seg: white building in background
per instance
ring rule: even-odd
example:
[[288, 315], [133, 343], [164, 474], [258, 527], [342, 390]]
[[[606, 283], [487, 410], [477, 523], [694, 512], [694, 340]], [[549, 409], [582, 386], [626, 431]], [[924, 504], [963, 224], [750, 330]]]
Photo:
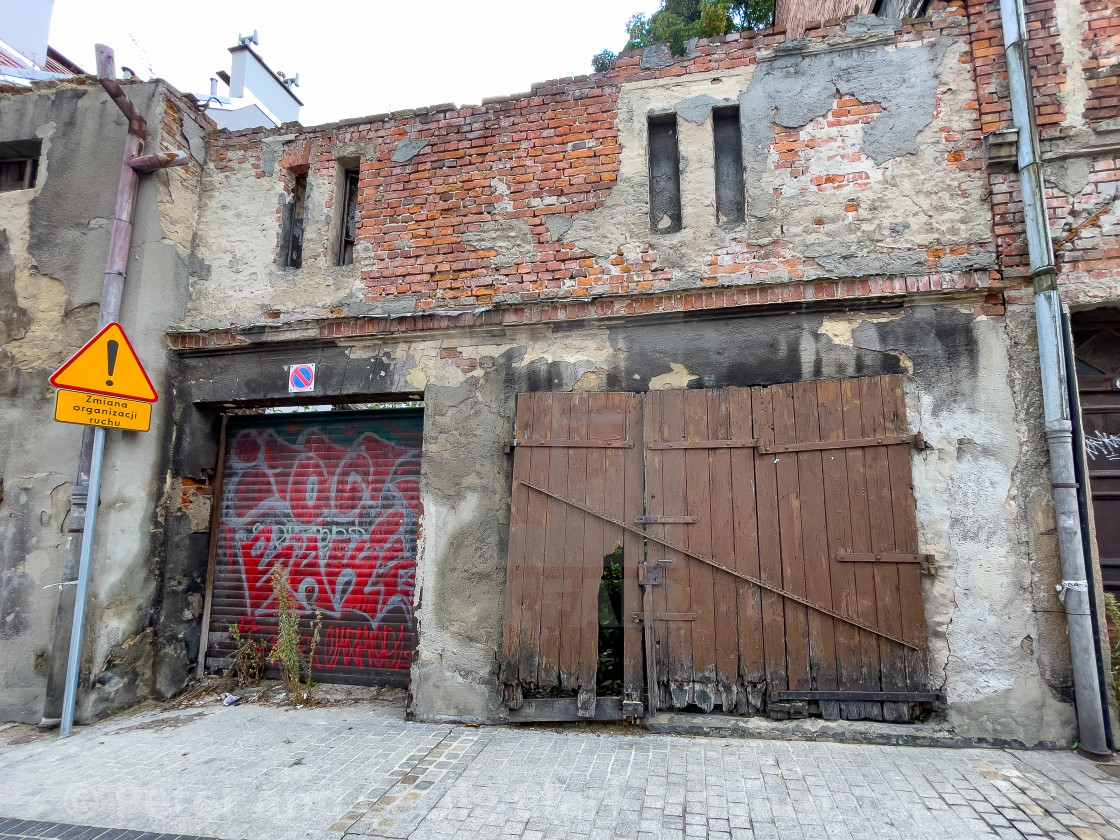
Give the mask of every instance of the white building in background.
[[274, 72], [253, 49], [253, 45], [259, 45], [259, 34], [255, 31], [251, 36], [239, 36], [238, 44], [230, 49], [232, 60], [230, 72], [220, 71], [210, 80], [211, 88], [208, 97], [198, 97], [200, 103], [221, 129], [236, 130], [257, 127], [275, 127], [285, 123], [298, 121], [302, 102], [291, 90], [299, 84], [298, 74], [290, 78], [279, 72]]
[[24, 0], [0, 0], [0, 83], [27, 86], [33, 82], [84, 74], [83, 70], [49, 46], [48, 41], [54, 0], [39, 0], [29, 3]]

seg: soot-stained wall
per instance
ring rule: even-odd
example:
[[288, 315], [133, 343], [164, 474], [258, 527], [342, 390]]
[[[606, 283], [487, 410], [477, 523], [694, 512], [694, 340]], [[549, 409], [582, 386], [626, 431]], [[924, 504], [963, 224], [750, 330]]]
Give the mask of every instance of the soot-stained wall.
[[[178, 356], [181, 407], [175, 461], [177, 474], [195, 474], [216, 464], [217, 409], [288, 400], [286, 364], [315, 361], [320, 379], [312, 402], [374, 400], [379, 395], [422, 394], [426, 406], [421, 490], [424, 519], [415, 599], [422, 632], [412, 672], [411, 711], [417, 718], [495, 722], [505, 719], [495, 680], [502, 628], [512, 458], [502, 451], [512, 432], [516, 394], [537, 391], [590, 391], [741, 386], [887, 373], [904, 375], [911, 429], [924, 434], [928, 448], [913, 456], [921, 550], [935, 554], [938, 574], [924, 581], [930, 648], [931, 685], [949, 695], [948, 723], [963, 737], [998, 738], [1024, 744], [1057, 743], [1067, 739], [1073, 714], [1058, 639], [1037, 620], [1030, 601], [1057, 574], [1052, 551], [1021, 535], [1032, 528], [1030, 506], [1021, 494], [1043, 462], [1021, 438], [1020, 386], [1009, 370], [1008, 350], [1030, 321], [978, 315], [976, 299], [959, 304], [808, 312], [729, 312], [588, 321], [496, 331], [470, 330], [393, 338], [372, 337], [269, 346], [266, 339], [233, 352], [185, 351]], [[202, 543], [171, 536], [168, 547], [169, 573], [201, 584], [206, 562]]]
[[[0, 193], [0, 719], [32, 723], [58, 716], [72, 612], [74, 586], [59, 587], [75, 578], [80, 535], [71, 532], [70, 508], [83, 427], [54, 421], [54, 392], [49, 376], [95, 333], [128, 121], [94, 80], [80, 77], [72, 81], [36, 84], [30, 91], [0, 93], [0, 142], [41, 140], [41, 157], [34, 188]], [[120, 320], [163, 401], [156, 405], [149, 434], [109, 431], [86, 631], [78, 720], [87, 720], [149, 696], [151, 684], [151, 609], [158, 596], [161, 534], [159, 513], [167, 464], [165, 408], [171, 387], [166, 375], [165, 329], [182, 315], [186, 303], [187, 265], [200, 173], [205, 119], [162, 83], [125, 85], [127, 93], [149, 122], [146, 150], [189, 148], [194, 153], [186, 167], [143, 177], [137, 202], [127, 279]]]

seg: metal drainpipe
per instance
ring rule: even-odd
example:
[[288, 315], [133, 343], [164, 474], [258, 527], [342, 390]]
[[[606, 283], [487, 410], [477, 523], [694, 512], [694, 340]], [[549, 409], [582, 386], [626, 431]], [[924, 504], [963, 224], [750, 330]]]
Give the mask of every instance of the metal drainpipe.
[[[98, 81], [129, 122], [115, 204], [114, 218], [99, 310], [98, 330], [119, 320], [131, 241], [140, 174], [186, 164], [190, 158], [184, 150], [142, 156], [148, 124], [115, 78], [115, 58], [112, 48], [99, 44], [95, 48]], [[60, 662], [66, 657], [69, 671], [74, 670], [71, 660], [80, 655], [85, 610], [84, 589], [88, 584], [89, 564], [70, 557], [64, 571], [64, 580], [75, 582], [83, 597], [60, 597], [51, 662]], [[96, 437], [101, 433], [103, 447], [104, 429], [87, 426], [83, 428], [76, 484], [72, 498], [72, 529], [87, 531], [92, 540], [93, 528], [86, 528], [85, 517], [96, 516], [97, 499], [88, 500]], [[68, 731], [67, 718], [72, 717], [76, 696], [76, 686], [71, 684], [73, 674], [67, 674], [63, 692], [59, 691], [60, 669], [52, 667], [48, 680], [43, 723], [53, 722], [60, 714], [63, 719], [63, 729]], [[69, 640], [69, 658], [65, 656]]]
[[1023, 0], [1001, 0], [1001, 13], [1014, 125], [1018, 131], [1018, 160], [1033, 284], [1042, 382], [1045, 429], [1051, 463], [1053, 494], [1063, 581], [1060, 591], [1066, 614], [1072, 661], [1080, 750], [1090, 757], [1103, 759], [1112, 756], [1108, 746], [1098, 678], [1095, 643], [1090, 614], [1086, 561], [1083, 548], [1072, 442], [1072, 424], [1067, 390], [1061, 302], [1057, 289], [1057, 276], [1044, 197], [1040, 155], [1029, 65], [1029, 48]]

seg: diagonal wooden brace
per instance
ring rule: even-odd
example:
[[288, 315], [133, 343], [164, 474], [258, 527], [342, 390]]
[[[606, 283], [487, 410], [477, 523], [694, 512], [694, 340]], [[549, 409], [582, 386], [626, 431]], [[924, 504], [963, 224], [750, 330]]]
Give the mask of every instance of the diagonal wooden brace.
[[698, 560], [735, 577], [753, 584], [814, 610], [912, 649], [921, 650], [924, 646], [907, 641], [900, 637], [810, 601], [801, 596], [725, 565], [716, 560], [697, 553], [660, 538], [656, 537], [626, 523], [574, 501], [561, 496], [533, 483], [520, 479], [520, 483], [529, 488], [615, 525], [694, 559]]

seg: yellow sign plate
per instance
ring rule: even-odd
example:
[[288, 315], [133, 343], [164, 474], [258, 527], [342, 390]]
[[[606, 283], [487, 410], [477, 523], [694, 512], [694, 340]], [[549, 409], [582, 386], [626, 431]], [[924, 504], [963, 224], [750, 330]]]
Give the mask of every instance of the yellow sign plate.
[[66, 390], [60, 390], [57, 394], [55, 419], [61, 422], [97, 426], [106, 428], [146, 432], [150, 429], [152, 407], [151, 403]]
[[121, 398], [149, 402], [156, 402], [158, 397], [141, 363], [119, 324], [111, 323], [93, 338], [51, 377], [50, 382], [56, 387]]

